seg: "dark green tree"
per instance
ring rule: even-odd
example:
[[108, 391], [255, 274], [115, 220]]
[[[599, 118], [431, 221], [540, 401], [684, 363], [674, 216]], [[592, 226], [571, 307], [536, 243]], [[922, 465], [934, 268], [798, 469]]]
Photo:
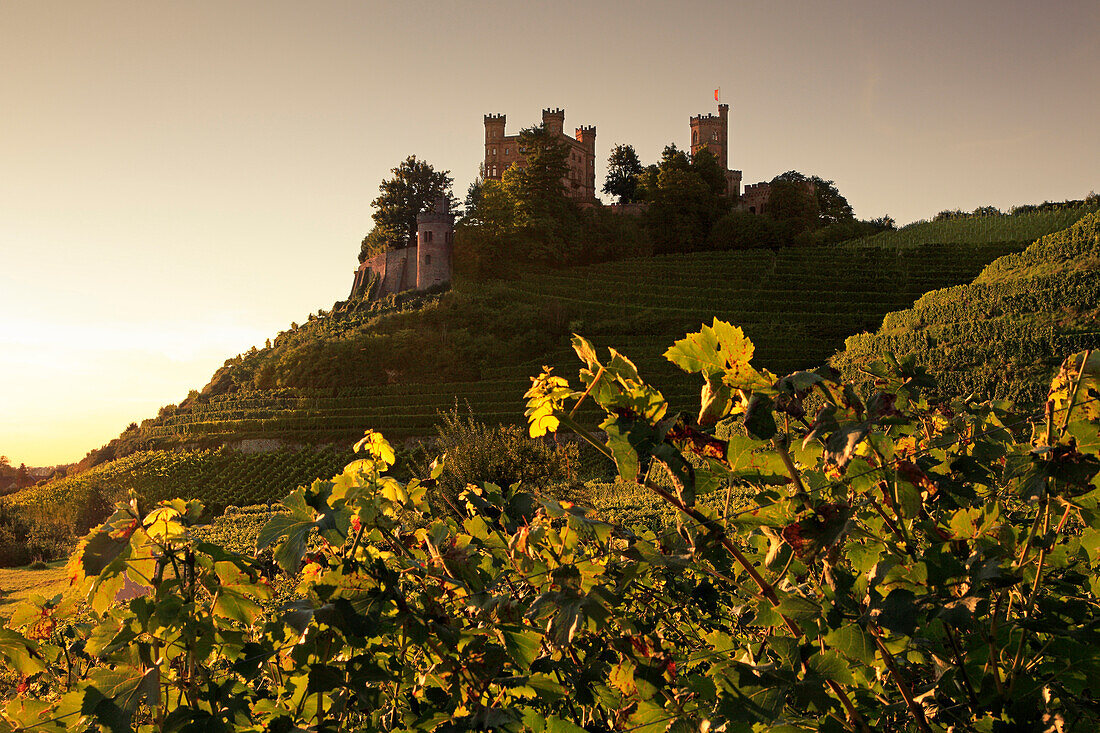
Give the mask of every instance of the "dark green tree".
[[601, 192], [618, 197], [618, 203], [623, 204], [635, 201], [639, 177], [644, 170], [635, 150], [632, 145], [617, 145], [612, 150], [608, 160], [608, 173]]
[[820, 213], [815, 188], [811, 179], [796, 171], [788, 171], [773, 178], [769, 185], [768, 201], [766, 213], [776, 221], [784, 225], [790, 237], [817, 228], [820, 224]]
[[417, 215], [430, 209], [438, 197], [446, 197], [453, 211], [455, 201], [451, 188], [453, 181], [448, 171], [437, 171], [428, 163], [411, 155], [391, 170], [393, 177], [382, 181], [379, 196], [371, 203], [376, 209], [372, 216], [376, 226], [368, 238], [375, 237], [375, 242], [381, 242], [385, 247], [396, 248], [408, 246], [415, 242]]
[[815, 187], [820, 219], [826, 225], [850, 221], [854, 220], [854, 214], [852, 208], [846, 199], [838, 190], [832, 180], [824, 180], [816, 175], [809, 178]]
[[697, 174], [710, 189], [714, 195], [719, 197], [726, 196], [727, 184], [725, 174], [717, 159], [707, 148], [703, 147], [692, 156], [691, 163], [691, 170]]
[[558, 136], [553, 135], [542, 125], [520, 130], [518, 145], [526, 160], [522, 166], [513, 165], [503, 173], [503, 185], [515, 203], [515, 223], [520, 226], [528, 226], [538, 222], [552, 221], [563, 222], [575, 214], [574, 206], [566, 195], [563, 185], [569, 171], [567, 161], [568, 149]]
[[[699, 166], [707, 178], [697, 170], [691, 159], [674, 145], [669, 145], [664, 150], [658, 165], [648, 167], [639, 178], [639, 192], [644, 192], [645, 199], [649, 204], [644, 217], [646, 227], [656, 252], [670, 252], [691, 251], [703, 248], [710, 228], [720, 214], [720, 199], [714, 188], [710, 167], [714, 167], [714, 157], [708, 153], [699, 157]], [[724, 179], [720, 190], [724, 191]]]

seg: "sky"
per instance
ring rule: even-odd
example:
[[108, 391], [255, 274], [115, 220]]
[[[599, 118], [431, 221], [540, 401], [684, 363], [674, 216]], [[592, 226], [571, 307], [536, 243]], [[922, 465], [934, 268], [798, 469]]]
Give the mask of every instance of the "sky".
[[31, 466], [72, 462], [205, 383], [223, 362], [347, 295], [380, 180], [410, 153], [452, 173], [461, 199], [483, 156], [483, 114], [507, 113], [509, 134], [540, 121], [543, 107], [564, 107], [567, 127], [597, 125], [597, 160], [605, 161], [613, 144], [630, 143], [650, 163], [668, 142], [688, 147], [688, 117], [715, 111], [714, 88], [731, 107], [730, 162], [750, 184], [791, 169], [833, 180], [862, 219], [890, 214], [901, 224], [944, 210], [1078, 198], [1100, 187], [1100, 3], [1091, 1], [719, 2], [579, 2], [190, 0], [183, 2], [80, 0], [0, 0], [0, 454]]

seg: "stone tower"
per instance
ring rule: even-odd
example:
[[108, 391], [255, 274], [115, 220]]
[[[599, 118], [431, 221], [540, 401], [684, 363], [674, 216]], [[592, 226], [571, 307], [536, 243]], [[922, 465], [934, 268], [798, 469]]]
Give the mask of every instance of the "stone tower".
[[690, 117], [691, 141], [690, 149], [693, 156], [704, 147], [713, 155], [726, 175], [727, 187], [727, 195], [737, 198], [740, 194], [741, 172], [736, 170], [730, 170], [728, 163], [728, 136], [729, 104], [718, 104], [718, 115], [710, 114]]
[[576, 140], [583, 146], [584, 154], [582, 160], [585, 169], [581, 175], [582, 186], [580, 197], [584, 200], [594, 200], [596, 195], [595, 178], [595, 150], [596, 126], [583, 126], [576, 129]]
[[564, 122], [565, 114], [564, 110], [560, 108], [554, 109], [547, 108], [542, 110], [542, 118], [545, 129], [553, 136], [560, 136], [564, 134]]
[[416, 289], [421, 290], [450, 282], [452, 270], [452, 252], [455, 215], [448, 212], [448, 204], [446, 198], [438, 198], [431, 211], [420, 213], [417, 217], [416, 276]]

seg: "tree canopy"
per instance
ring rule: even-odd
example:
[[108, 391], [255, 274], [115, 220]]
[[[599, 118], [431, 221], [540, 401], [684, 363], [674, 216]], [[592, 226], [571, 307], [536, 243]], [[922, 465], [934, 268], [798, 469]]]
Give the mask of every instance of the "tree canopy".
[[381, 181], [379, 196], [372, 201], [374, 227], [364, 240], [361, 250], [361, 262], [367, 255], [370, 248], [398, 248], [415, 244], [417, 215], [430, 209], [438, 198], [445, 197], [453, 210], [456, 201], [451, 190], [453, 180], [448, 171], [438, 171], [430, 164], [411, 155], [391, 170], [392, 176]]
[[633, 146], [629, 145], [616, 145], [612, 150], [608, 160], [608, 172], [602, 189], [603, 193], [616, 196], [620, 204], [630, 203], [636, 200], [636, 195], [638, 180], [644, 169]]

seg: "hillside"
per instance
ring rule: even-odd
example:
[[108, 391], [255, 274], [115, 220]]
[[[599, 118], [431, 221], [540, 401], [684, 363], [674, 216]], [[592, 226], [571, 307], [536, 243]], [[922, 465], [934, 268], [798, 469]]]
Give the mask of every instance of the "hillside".
[[[294, 442], [309, 443], [355, 438], [367, 427], [381, 429], [394, 438], [430, 434], [438, 412], [467, 402], [479, 420], [510, 423], [522, 419], [521, 395], [543, 363], [570, 370], [576, 368], [567, 340], [573, 331], [628, 354], [646, 374], [661, 381], [674, 405], [688, 405], [699, 388], [660, 356], [667, 344], [715, 316], [740, 325], [756, 344], [759, 364], [782, 373], [824, 362], [850, 334], [875, 326], [886, 313], [908, 305], [929, 289], [968, 282], [993, 258], [1020, 248], [1015, 242], [954, 247], [935, 245], [897, 250], [861, 246], [695, 253], [623, 260], [599, 265], [536, 273], [450, 292], [413, 310], [364, 321], [361, 315], [328, 314], [280, 337], [271, 349], [242, 357], [219, 375], [216, 384], [233, 383], [238, 389], [218, 394], [211, 387], [180, 409], [144, 423], [125, 439], [139, 446], [154, 447], [276, 437]], [[363, 383], [388, 376], [402, 381], [392, 384]]]
[[859, 367], [891, 351], [900, 356], [912, 354], [935, 374], [943, 392], [1027, 402], [1041, 401], [1053, 372], [1066, 354], [1100, 345], [1100, 213], [1091, 213], [1060, 232], [1044, 236], [1020, 253], [1006, 255], [989, 264], [972, 283], [930, 292], [919, 299], [911, 308], [886, 315], [877, 333], [848, 337], [845, 351], [834, 358], [833, 364], [851, 376]]

